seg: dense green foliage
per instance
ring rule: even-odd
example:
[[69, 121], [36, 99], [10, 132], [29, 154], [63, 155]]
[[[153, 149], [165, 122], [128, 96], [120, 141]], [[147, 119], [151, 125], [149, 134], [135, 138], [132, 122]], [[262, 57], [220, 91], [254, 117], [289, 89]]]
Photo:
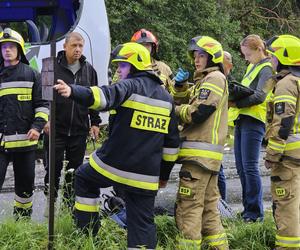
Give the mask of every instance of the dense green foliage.
[[[68, 213], [64, 212], [59, 214], [56, 220], [55, 231], [55, 242], [54, 247], [59, 250], [80, 249], [86, 250], [103, 249], [108, 250], [123, 249], [127, 249], [126, 236], [126, 231], [113, 222], [109, 219], [102, 219], [102, 227], [98, 234], [95, 238], [85, 236], [80, 232], [76, 230], [72, 220], [72, 216]], [[273, 249], [275, 238], [275, 228], [273, 220], [270, 213], [267, 213], [265, 221], [261, 223], [246, 224], [240, 220], [229, 220], [223, 221], [229, 242], [230, 249], [257, 250]], [[15, 222], [11, 218], [0, 224], [0, 250], [21, 250], [25, 249], [38, 250], [47, 249], [47, 223], [40, 224], [28, 221], [23, 221]], [[173, 217], [165, 216], [157, 216], [155, 220], [157, 227], [158, 243], [157, 250], [174, 250], [176, 247], [176, 238], [179, 234]], [[209, 249], [204, 244], [202, 250]]]
[[186, 53], [187, 44], [192, 37], [199, 35], [208, 35], [213, 37], [220, 41], [225, 49], [232, 53], [234, 58], [235, 66], [233, 73], [239, 80], [245, 69], [245, 63], [240, 56], [239, 49], [239, 44], [242, 38], [249, 34], [259, 34], [263, 39], [268, 39], [274, 35], [286, 33], [294, 34], [299, 36], [300, 30], [300, 5], [298, 0], [271, 0], [267, 1], [259, 0], [180, 0], [175, 1], [171, 0], [142, 0], [138, 1], [128, 0], [105, 0], [109, 19], [112, 43], [112, 47], [120, 43], [129, 41], [133, 33], [140, 28], [145, 28], [151, 30], [158, 37], [160, 45], [159, 55], [161, 59], [169, 64], [174, 72], [179, 67], [183, 67], [192, 71], [192, 67]]

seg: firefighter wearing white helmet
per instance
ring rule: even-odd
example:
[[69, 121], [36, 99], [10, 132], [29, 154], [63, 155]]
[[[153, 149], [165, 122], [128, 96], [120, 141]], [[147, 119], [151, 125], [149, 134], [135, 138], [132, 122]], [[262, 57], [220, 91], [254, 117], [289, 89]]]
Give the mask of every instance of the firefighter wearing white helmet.
[[93, 109], [106, 111], [114, 108], [116, 112], [114, 120], [110, 127], [109, 136], [102, 146], [91, 155], [89, 163], [83, 165], [76, 170], [75, 177], [75, 192], [76, 196], [75, 211], [76, 224], [79, 228], [84, 229], [92, 228], [95, 235], [99, 228], [99, 188], [113, 186], [124, 192], [126, 207], [128, 233], [127, 237], [128, 249], [137, 249], [141, 247], [148, 249], [155, 249], [157, 240], [154, 219], [154, 201], [158, 188], [165, 186], [171, 170], [178, 155], [179, 137], [172, 97], [160, 86], [161, 81], [154, 73], [151, 66], [151, 60], [149, 51], [141, 45], [136, 43], [125, 43], [117, 47], [112, 54], [112, 62], [118, 62], [117, 71], [121, 78], [119, 82], [110, 86], [106, 86], [86, 88], [78, 85], [71, 85], [70, 87], [61, 81], [55, 87], [59, 93]]
[[31, 69], [25, 56], [24, 41], [21, 35], [17, 32], [9, 28], [5, 28], [0, 39], [0, 45], [1, 49], [0, 58], [0, 97], [0, 136], [0, 190], [4, 181], [8, 163], [12, 160], [14, 169], [15, 181], [14, 214], [17, 220], [21, 216], [30, 217], [32, 212], [33, 189], [34, 185], [35, 155], [39, 136], [48, 118], [49, 111], [47, 102], [42, 100], [42, 95], [40, 74], [32, 69]]
[[[176, 81], [175, 88], [179, 93], [185, 91], [188, 95], [188, 100], [186, 100], [186, 96], [182, 94], [182, 104], [176, 107], [176, 113], [179, 118], [183, 128], [180, 135], [182, 139], [181, 149], [180, 147], [178, 162], [183, 164], [179, 174], [180, 180], [176, 204], [176, 223], [183, 237], [178, 239], [178, 249], [201, 249], [202, 240], [215, 249], [228, 249], [228, 244], [226, 234], [220, 220], [220, 216], [217, 206], [220, 196], [217, 184], [218, 176], [223, 156], [223, 149], [227, 133], [227, 116], [228, 90], [226, 78], [223, 69], [223, 50], [221, 44], [213, 38], [206, 36], [193, 37], [188, 48], [189, 56], [193, 61], [196, 69], [194, 73], [194, 84], [192, 88], [188, 89], [187, 82], [180, 82]], [[184, 72], [179, 72], [180, 75], [184, 75]], [[176, 101], [180, 101], [179, 97]]]
[[267, 43], [267, 50], [272, 56], [272, 62], [274, 70], [278, 72], [273, 78], [276, 82], [273, 90], [274, 96], [268, 106], [267, 119], [267, 135], [268, 143], [265, 160], [265, 166], [271, 169], [271, 190], [274, 206], [274, 215], [277, 228], [276, 237], [276, 250], [291, 249], [300, 249], [300, 156], [300, 38], [290, 35], [282, 35], [271, 38]]

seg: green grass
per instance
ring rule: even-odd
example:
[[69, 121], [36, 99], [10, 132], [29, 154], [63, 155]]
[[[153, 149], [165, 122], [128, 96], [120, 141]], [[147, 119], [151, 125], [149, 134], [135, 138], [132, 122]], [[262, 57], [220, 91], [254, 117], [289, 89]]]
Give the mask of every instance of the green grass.
[[[122, 229], [114, 222], [106, 218], [101, 221], [102, 227], [98, 234], [95, 238], [86, 236], [82, 234], [74, 226], [71, 215], [67, 213], [60, 212], [55, 221], [55, 249], [60, 250], [79, 249], [88, 250], [101, 249], [106, 250], [127, 249], [126, 236], [126, 231]], [[246, 224], [237, 219], [233, 220], [224, 220], [223, 223], [226, 230], [231, 250], [235, 249], [254, 250], [262, 250], [274, 248], [275, 234], [275, 227], [273, 219], [270, 213], [266, 213], [265, 221], [261, 223]], [[47, 249], [47, 223], [40, 224], [30, 221], [22, 221], [16, 222], [9, 218], [0, 225], [0, 250], [18, 250], [29, 249], [34, 250]], [[158, 243], [157, 250], [174, 250], [176, 247], [176, 238], [178, 231], [173, 217], [165, 216], [157, 216], [155, 220], [157, 227]], [[209, 248], [204, 245], [202, 249], [205, 250]]]
[[87, 142], [86, 155], [89, 155], [97, 149], [101, 147], [102, 144], [106, 139], [108, 135], [108, 129], [106, 125], [100, 128], [99, 137], [99, 139], [93, 142], [92, 138], [89, 136], [88, 135]]

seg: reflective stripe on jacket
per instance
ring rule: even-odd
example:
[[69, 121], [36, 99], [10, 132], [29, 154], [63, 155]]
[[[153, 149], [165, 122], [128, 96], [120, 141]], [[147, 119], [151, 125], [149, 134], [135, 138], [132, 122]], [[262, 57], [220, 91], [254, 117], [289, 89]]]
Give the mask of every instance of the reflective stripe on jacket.
[[11, 151], [24, 151], [33, 150], [36, 148], [37, 142], [28, 140], [27, 133], [32, 127], [40, 133], [48, 119], [49, 114], [48, 103], [42, 99], [42, 94], [40, 74], [33, 70], [27, 65], [20, 62], [16, 65], [7, 67], [2, 67], [0, 71], [0, 131], [1, 135], [0, 139], [1, 143], [1, 149]]
[[274, 95], [268, 106], [268, 116], [267, 114], [268, 122], [266, 136], [268, 140], [266, 159], [275, 162], [285, 159], [300, 162], [300, 77], [294, 76], [293, 74], [289, 74], [275, 84]]
[[[219, 171], [223, 155], [223, 145], [224, 145], [227, 133], [228, 91], [227, 82], [225, 76], [220, 72], [218, 67], [206, 68], [204, 72], [195, 72], [194, 79], [196, 84], [191, 88], [189, 90], [189, 102], [184, 105], [185, 98], [181, 99], [183, 100], [182, 105], [176, 107], [176, 112], [182, 123], [183, 129], [180, 135], [182, 139], [182, 144], [180, 149], [178, 162], [182, 163], [187, 162], [193, 162], [211, 171], [215, 172]], [[200, 105], [208, 106], [215, 109], [206, 119], [200, 123], [196, 123], [193, 120], [193, 114], [200, 111], [204, 107]]]
[[109, 128], [109, 138], [104, 142], [102, 147], [95, 152], [90, 159], [90, 165], [99, 173], [105, 176], [111, 180], [125, 187], [136, 191], [149, 192], [157, 192], [159, 179], [167, 180], [178, 154], [179, 140], [179, 135], [177, 127], [177, 121], [171, 96], [160, 85], [159, 79], [153, 74], [146, 72], [134, 74], [131, 78], [124, 80], [110, 86], [84, 88], [80, 86], [72, 86], [72, 98], [82, 104], [94, 109], [106, 111], [106, 110], [115, 109], [114, 121]]

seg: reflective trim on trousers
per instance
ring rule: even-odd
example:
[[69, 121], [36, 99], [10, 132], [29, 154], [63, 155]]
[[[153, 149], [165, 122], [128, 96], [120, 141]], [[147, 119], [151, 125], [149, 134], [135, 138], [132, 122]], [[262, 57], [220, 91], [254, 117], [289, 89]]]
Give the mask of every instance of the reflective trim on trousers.
[[33, 204], [31, 203], [33, 202], [25, 203], [21, 203], [17, 201], [14, 201], [14, 206], [19, 208], [26, 209], [31, 208]]
[[75, 208], [78, 210], [88, 212], [98, 212], [100, 207], [99, 204], [99, 198], [89, 198], [77, 196], [75, 198]]
[[27, 209], [32, 207], [32, 202], [33, 198], [32, 194], [30, 197], [24, 198], [19, 196], [15, 194], [14, 201], [14, 206], [20, 208]]
[[32, 202], [33, 198], [32, 194], [30, 197], [24, 198], [19, 196], [15, 194], [14, 199], [14, 200], [19, 202], [22, 203], [27, 203]]
[[202, 241], [201, 239], [197, 240], [193, 240], [181, 238], [178, 238], [177, 240], [178, 246], [177, 244], [178, 249], [182, 250], [187, 249], [196, 250], [200, 249]]
[[100, 207], [99, 205], [95, 206], [96, 205], [91, 205], [81, 204], [77, 202], [75, 202], [75, 207], [74, 205], [75, 209], [76, 209], [80, 211], [89, 212], [98, 212], [100, 211]]
[[223, 234], [219, 234], [207, 236], [203, 239], [211, 246], [217, 246], [224, 245], [228, 245], [228, 241], [227, 238], [226, 233], [221, 233]]
[[300, 237], [288, 237], [276, 235], [276, 238], [275, 245], [278, 246], [290, 248], [296, 248], [300, 247]]

